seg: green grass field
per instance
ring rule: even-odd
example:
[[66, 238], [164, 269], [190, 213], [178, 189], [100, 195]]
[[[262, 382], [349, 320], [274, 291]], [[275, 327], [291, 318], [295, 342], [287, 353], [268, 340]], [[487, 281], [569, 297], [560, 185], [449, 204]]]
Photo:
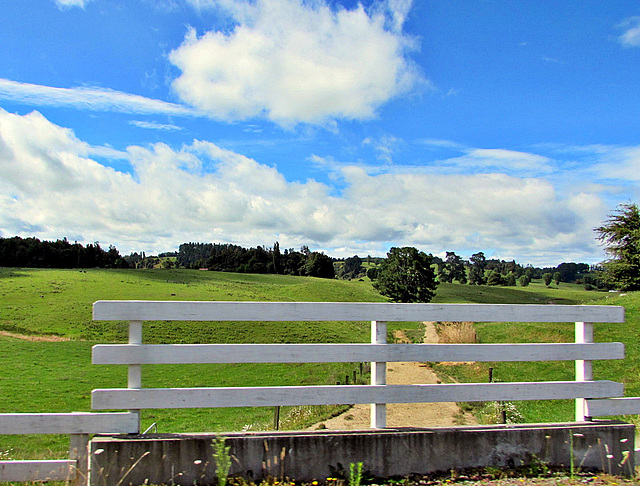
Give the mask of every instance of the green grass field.
[[[163, 300], [339, 301], [384, 301], [367, 279], [348, 281], [283, 276], [239, 274], [182, 270], [60, 270], [0, 268], [0, 330], [31, 337], [27, 339], [0, 335], [0, 352], [3, 358], [0, 376], [0, 412], [62, 412], [90, 410], [90, 393], [93, 388], [126, 387], [126, 367], [91, 365], [91, 345], [101, 342], [126, 342], [127, 324], [122, 322], [92, 322], [90, 305], [97, 300], [122, 299]], [[147, 322], [143, 340], [149, 343], [336, 342], [368, 342], [369, 323], [324, 322], [320, 323], [253, 323]], [[358, 368], [357, 364], [146, 366], [143, 370], [143, 385], [150, 387], [326, 384], [338, 382]], [[560, 303], [573, 304], [606, 299], [608, 294], [584, 291], [580, 287], [566, 284], [551, 288], [535, 282], [526, 288], [482, 287], [452, 284], [440, 285], [435, 302], [528, 303]], [[270, 427], [274, 410], [263, 408], [238, 409], [154, 410], [143, 413], [143, 428], [157, 422], [157, 432], [220, 431]], [[630, 295], [605, 301], [628, 306], [627, 324], [596, 327], [596, 340], [626, 342], [629, 358], [623, 363], [609, 363], [595, 368], [596, 378], [604, 377], [625, 381], [628, 394], [640, 394], [639, 363], [636, 332], [639, 316], [638, 296]], [[490, 324], [478, 324], [478, 333], [482, 342], [518, 339], [524, 341], [572, 340], [572, 326], [542, 326]], [[0, 440], [0, 451], [11, 449], [12, 458], [63, 455], [68, 443], [66, 437], [48, 436], [20, 437], [2, 436]], [[503, 363], [494, 366], [496, 377], [503, 381], [527, 381], [534, 375], [546, 379], [571, 379], [572, 369], [552, 363], [507, 365]], [[299, 428], [337, 410], [329, 407], [321, 410], [304, 408], [282, 410], [282, 416], [285, 426]], [[520, 408], [527, 421], [568, 420], [571, 404], [540, 411], [527, 405]], [[439, 367], [439, 371], [460, 379], [486, 379], [486, 366]], [[389, 323], [390, 332], [398, 328], [416, 332], [419, 323]], [[33, 341], [42, 337], [57, 336], [68, 340], [59, 342]]]

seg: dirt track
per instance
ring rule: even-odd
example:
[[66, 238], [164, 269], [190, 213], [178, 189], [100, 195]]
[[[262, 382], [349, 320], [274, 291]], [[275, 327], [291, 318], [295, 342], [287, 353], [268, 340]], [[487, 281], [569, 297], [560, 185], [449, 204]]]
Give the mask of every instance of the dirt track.
[[[453, 402], [440, 403], [408, 404], [387, 404], [387, 427], [445, 427], [455, 425], [472, 425], [477, 423], [474, 417], [468, 414], [463, 414], [459, 407]], [[435, 384], [440, 382], [433, 370], [427, 364], [410, 362], [387, 363], [387, 384]], [[359, 404], [340, 415], [315, 425], [311, 429], [325, 428], [331, 430], [344, 430], [365, 429], [370, 427], [369, 405], [363, 405]], [[433, 343], [438, 342], [437, 334], [432, 323], [426, 323], [425, 342]], [[403, 341], [407, 339], [403, 332], [393, 336], [398, 340]]]

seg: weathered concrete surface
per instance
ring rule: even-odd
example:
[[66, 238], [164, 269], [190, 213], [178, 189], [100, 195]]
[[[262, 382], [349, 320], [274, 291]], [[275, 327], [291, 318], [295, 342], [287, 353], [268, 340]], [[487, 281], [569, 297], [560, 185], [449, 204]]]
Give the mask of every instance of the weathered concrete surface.
[[[573, 448], [574, 465], [627, 476], [634, 470], [634, 425], [614, 421], [599, 421], [590, 423], [504, 425], [425, 429], [386, 429], [382, 430], [239, 433], [225, 434], [233, 456], [230, 474], [259, 479], [267, 476], [292, 478], [300, 481], [322, 480], [336, 475], [336, 469], [348, 469], [351, 462], [364, 462], [364, 470], [377, 477], [404, 476], [472, 467], [507, 467], [544, 463], [548, 465], [570, 467], [570, 452]], [[213, 434], [161, 435], [95, 437], [91, 445], [91, 483], [96, 486], [105, 486], [118, 484], [167, 483], [186, 485], [214, 483], [216, 479], [212, 444]]]

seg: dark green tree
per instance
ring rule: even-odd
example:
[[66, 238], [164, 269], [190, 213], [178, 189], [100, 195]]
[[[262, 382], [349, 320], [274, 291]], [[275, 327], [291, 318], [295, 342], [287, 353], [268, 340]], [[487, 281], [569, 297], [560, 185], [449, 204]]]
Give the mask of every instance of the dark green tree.
[[543, 280], [545, 285], [546, 286], [548, 287], [550, 285], [553, 278], [553, 274], [547, 272], [542, 275]]
[[473, 254], [470, 259], [471, 265], [469, 273], [469, 284], [474, 285], [483, 285], [486, 283], [485, 270], [486, 264], [486, 260], [483, 252], [478, 252], [480, 253]]
[[509, 272], [504, 278], [504, 280], [503, 285], [510, 286], [516, 286], [517, 279], [516, 277], [516, 273], [512, 272]]
[[332, 259], [323, 253], [317, 252], [311, 252], [308, 256], [304, 268], [305, 275], [313, 277], [324, 278], [334, 278], [335, 274]]
[[463, 259], [454, 252], [446, 252], [446, 260], [438, 265], [439, 269], [438, 278], [439, 282], [446, 282], [450, 283], [456, 280], [462, 284], [467, 283], [466, 268]]
[[553, 275], [553, 281], [557, 284], [555, 285], [559, 285], [560, 281], [562, 280], [561, 273], [559, 272], [554, 272]]
[[611, 258], [604, 263], [604, 279], [606, 283], [621, 290], [640, 290], [640, 212], [637, 205], [629, 203], [620, 205], [614, 214], [611, 214], [602, 226], [595, 228], [599, 239], [605, 246], [605, 251]]
[[504, 281], [503, 277], [500, 272], [496, 269], [494, 269], [489, 272], [487, 279], [487, 285], [492, 286], [504, 285]]
[[429, 302], [435, 295], [438, 283], [431, 265], [433, 256], [420, 251], [413, 247], [405, 247], [401, 248], [393, 247], [387, 254], [387, 259], [381, 264], [377, 280], [373, 283], [374, 288], [394, 302]]
[[352, 257], [346, 258], [340, 272], [339, 277], [343, 279], [355, 279], [361, 277], [365, 273], [366, 273], [362, 266], [362, 259], [356, 255]]
[[520, 286], [524, 287], [528, 286], [530, 282], [530, 279], [526, 274], [522, 274], [518, 280]]

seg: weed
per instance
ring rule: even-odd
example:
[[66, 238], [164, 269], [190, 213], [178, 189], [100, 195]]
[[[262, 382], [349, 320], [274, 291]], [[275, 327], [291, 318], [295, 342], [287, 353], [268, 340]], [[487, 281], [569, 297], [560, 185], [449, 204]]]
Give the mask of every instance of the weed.
[[362, 471], [363, 465], [362, 461], [357, 463], [350, 463], [349, 478], [348, 477], [349, 482], [349, 486], [360, 486], [362, 478]]
[[506, 475], [505, 471], [503, 469], [496, 467], [490, 466], [488, 466], [484, 468], [484, 474], [490, 478], [493, 479], [503, 479]]
[[216, 475], [218, 482], [217, 481], [218, 486], [226, 486], [228, 476], [231, 465], [230, 446], [226, 445], [226, 438], [222, 436], [218, 436], [212, 441], [214, 449], [213, 458], [214, 456], [216, 467]]

